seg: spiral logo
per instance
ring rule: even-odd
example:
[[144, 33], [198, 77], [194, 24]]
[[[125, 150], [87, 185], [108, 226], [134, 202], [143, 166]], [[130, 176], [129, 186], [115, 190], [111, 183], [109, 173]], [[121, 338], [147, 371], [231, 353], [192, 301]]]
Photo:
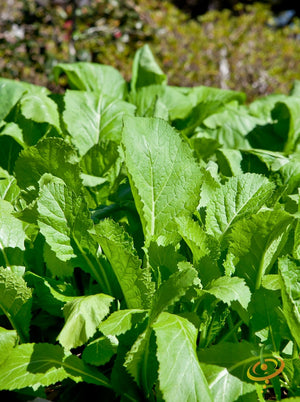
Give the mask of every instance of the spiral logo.
[[264, 381], [267, 385], [270, 379], [275, 377], [279, 375], [283, 371], [285, 364], [283, 360], [279, 357], [275, 358], [273, 357], [264, 359], [263, 363], [259, 361], [253, 365], [248, 368], [247, 375], [248, 378], [254, 381], [259, 381], [257, 382]]

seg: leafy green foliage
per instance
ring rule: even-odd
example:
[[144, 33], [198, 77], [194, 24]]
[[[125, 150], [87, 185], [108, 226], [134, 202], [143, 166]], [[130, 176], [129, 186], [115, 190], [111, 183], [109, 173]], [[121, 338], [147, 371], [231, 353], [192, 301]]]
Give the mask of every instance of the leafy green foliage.
[[[299, 306], [299, 197], [300, 179], [298, 110], [300, 99], [296, 89], [290, 95], [272, 96], [245, 106], [245, 96], [239, 92], [205, 87], [181, 88], [168, 85], [165, 77], [147, 45], [135, 57], [131, 83], [127, 84], [116, 70], [95, 64], [62, 64], [56, 67], [55, 75], [65, 73], [72, 89], [61, 95], [54, 95], [40, 88], [0, 81], [0, 96], [11, 96], [0, 109], [3, 121], [0, 125], [1, 158], [0, 181], [0, 390], [44, 396], [44, 387], [60, 385], [61, 398], [72, 399], [78, 381], [92, 384], [108, 400], [118, 399], [136, 401], [254, 401], [267, 397], [271, 387], [279, 400], [283, 386], [290, 397], [299, 396], [300, 311]], [[265, 375], [264, 364], [281, 361], [280, 356], [285, 360], [285, 372], [272, 378], [265, 391], [248, 373], [255, 367]]]

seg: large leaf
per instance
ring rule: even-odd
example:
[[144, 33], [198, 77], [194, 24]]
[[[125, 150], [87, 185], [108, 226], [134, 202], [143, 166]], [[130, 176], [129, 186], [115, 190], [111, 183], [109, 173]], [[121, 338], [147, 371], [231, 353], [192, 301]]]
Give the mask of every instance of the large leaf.
[[196, 352], [196, 348], [197, 330], [189, 321], [181, 317], [167, 313], [162, 313], [153, 325], [156, 338], [157, 348], [157, 357], [159, 364], [158, 381], [159, 379], [159, 387], [165, 401], [168, 402], [184, 401], [195, 402], [202, 400], [208, 402], [213, 400], [207, 381], [199, 363]]
[[117, 278], [123, 293], [127, 307], [131, 309], [148, 307], [147, 299], [152, 296], [154, 289], [150, 273], [145, 269], [141, 269], [141, 263], [134, 248], [133, 241], [123, 228], [111, 220], [106, 219], [95, 226], [96, 238], [108, 259]]
[[233, 271], [235, 270], [236, 275], [244, 278], [251, 290], [260, 288], [263, 276], [269, 272], [280, 253], [287, 240], [289, 232], [292, 229], [293, 217], [281, 210], [276, 211], [266, 210], [236, 223], [231, 233], [230, 238], [229, 251], [225, 265], [230, 271], [230, 264]]
[[89, 218], [89, 213], [85, 202], [83, 198], [79, 197], [73, 192], [71, 188], [66, 186], [61, 180], [49, 175], [44, 175], [45, 181], [42, 185], [37, 203], [38, 213], [38, 223], [41, 231], [51, 248], [62, 261], [66, 261], [77, 256], [76, 251], [74, 249], [83, 239], [88, 237], [87, 230], [92, 227], [92, 222]]
[[238, 220], [246, 217], [258, 211], [271, 195], [275, 186], [264, 177], [256, 174], [247, 173], [239, 176], [231, 177], [226, 184], [222, 186], [214, 192], [207, 207], [206, 222], [206, 227], [208, 232], [214, 235], [221, 240], [225, 237], [230, 230], [233, 224]]
[[109, 312], [110, 305], [113, 301], [113, 297], [103, 294], [97, 294], [95, 295], [85, 296], [74, 298], [66, 303], [63, 309], [65, 320], [65, 324], [58, 336], [57, 339], [64, 348], [67, 349], [75, 348], [84, 344], [94, 335], [100, 323]]
[[197, 275], [196, 271], [187, 263], [180, 263], [181, 270], [174, 273], [160, 286], [154, 297], [151, 310], [150, 311], [147, 327], [143, 333], [139, 336], [129, 352], [127, 353], [126, 358], [125, 365], [128, 371], [133, 377], [139, 386], [142, 387], [147, 395], [149, 394], [152, 384], [155, 380], [155, 374], [152, 378], [151, 372], [155, 371], [156, 362], [152, 355], [153, 351], [152, 325], [158, 318], [162, 312], [181, 298], [193, 284]]
[[93, 63], [78, 62], [70, 64], [60, 63], [54, 67], [54, 74], [56, 81], [60, 74], [64, 73], [67, 75], [70, 87], [76, 89], [83, 91], [90, 91], [100, 93], [111, 96], [115, 98], [123, 99], [127, 92], [127, 83], [119, 72], [111, 66], [97, 64]]
[[112, 98], [106, 95], [89, 92], [67, 91], [64, 97], [65, 107], [63, 114], [63, 120], [70, 135], [73, 143], [78, 149], [81, 155], [84, 155], [88, 150], [101, 141], [108, 140], [116, 142], [120, 142], [121, 138], [122, 124], [122, 119], [124, 114], [134, 115], [135, 107], [127, 102], [117, 99]]
[[148, 45], [146, 44], [136, 52], [133, 63], [132, 72], [131, 86], [131, 90], [135, 91], [139, 88], [150, 85], [157, 84], [166, 84], [166, 76], [156, 62], [150, 49]]
[[138, 212], [142, 222], [146, 245], [155, 240], [162, 244], [176, 243], [180, 238], [177, 232], [177, 226], [174, 218], [181, 215], [190, 216], [194, 211], [199, 201], [200, 181], [199, 169], [192, 155], [192, 151], [182, 139], [179, 134], [164, 121], [159, 119], [126, 117], [124, 120], [123, 141], [125, 160], [129, 175], [130, 183]]
[[26, 283], [19, 275], [15, 274], [8, 269], [0, 268], [0, 312], [5, 314], [13, 328], [16, 330], [21, 341], [25, 342], [29, 336], [29, 327], [31, 316], [32, 295], [32, 291], [27, 287]]
[[40, 344], [31, 343], [18, 346], [10, 353], [8, 357], [0, 367], [0, 390], [12, 390], [30, 387], [38, 388], [40, 386], [47, 386], [69, 378], [76, 382], [84, 381], [90, 383], [110, 388], [109, 380], [97, 370], [87, 365], [75, 355], [65, 354], [63, 348], [58, 345], [51, 345], [46, 343]]
[[300, 267], [298, 262], [294, 262], [287, 257], [279, 260], [279, 272], [281, 280], [282, 285], [281, 289], [281, 293], [283, 302], [283, 311], [290, 330], [299, 348], [300, 346]]

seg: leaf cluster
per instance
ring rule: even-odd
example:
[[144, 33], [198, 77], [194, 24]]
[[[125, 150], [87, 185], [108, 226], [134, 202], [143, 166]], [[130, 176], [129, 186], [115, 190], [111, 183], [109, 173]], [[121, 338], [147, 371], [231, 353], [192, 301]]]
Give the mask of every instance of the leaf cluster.
[[[169, 86], [165, 75], [155, 60], [147, 45], [135, 54], [131, 80], [129, 85], [117, 70], [109, 66], [87, 63], [60, 64], [55, 67], [54, 76], [66, 75], [71, 88], [61, 95], [53, 94], [45, 88], [1, 78], [0, 83], [0, 233], [0, 391], [23, 397], [46, 397], [50, 387], [60, 390], [58, 400], [66, 400], [84, 384], [91, 384], [106, 400], [157, 401], [256, 401], [272, 390], [280, 401], [283, 390], [289, 397], [300, 397], [299, 378], [300, 324], [300, 190], [300, 86], [297, 80], [290, 95], [271, 95], [246, 105], [244, 93], [201, 86], [192, 88]], [[286, 367], [264, 388], [258, 377], [256, 384], [249, 376], [249, 369], [258, 363], [278, 361], [281, 355]]]

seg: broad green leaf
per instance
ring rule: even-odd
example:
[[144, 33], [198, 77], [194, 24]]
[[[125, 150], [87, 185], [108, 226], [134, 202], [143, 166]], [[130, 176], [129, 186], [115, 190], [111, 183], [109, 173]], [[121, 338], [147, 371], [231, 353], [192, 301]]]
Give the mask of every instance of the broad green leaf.
[[17, 92], [17, 89], [21, 90], [30, 94], [48, 94], [51, 92], [45, 87], [41, 86], [29, 83], [29, 82], [13, 80], [11, 79], [1, 77], [0, 79], [0, 83], [2, 84], [6, 84], [10, 86], [14, 86]]
[[42, 185], [37, 203], [38, 213], [38, 223], [41, 232], [44, 236], [47, 242], [55, 253], [57, 257], [63, 261], [67, 261], [77, 256], [75, 248], [83, 240], [89, 242], [88, 238], [89, 236], [87, 232], [92, 226], [92, 222], [89, 218], [89, 213], [84, 199], [75, 194], [70, 187], [68, 187], [61, 180], [49, 175], [49, 182]]
[[217, 259], [219, 252], [219, 245], [217, 241], [212, 236], [207, 234], [200, 225], [199, 223], [190, 218], [186, 217], [175, 218], [178, 225], [178, 231], [191, 250], [193, 255], [193, 263], [196, 264], [205, 256], [209, 256], [209, 255], [213, 258]]
[[205, 207], [209, 204], [210, 200], [214, 195], [217, 189], [221, 187], [220, 179], [218, 173], [218, 166], [214, 161], [209, 161], [206, 166], [207, 167], [200, 169], [203, 176], [202, 181], [200, 192], [200, 202], [197, 208]]
[[48, 386], [69, 378], [76, 382], [84, 381], [93, 384], [110, 388], [109, 380], [97, 370], [87, 365], [74, 355], [65, 354], [63, 348], [58, 345], [52, 345], [45, 343], [41, 344], [27, 343], [16, 347], [0, 367], [0, 390], [12, 390], [21, 389], [27, 387], [32, 387], [36, 389], [40, 386]]
[[0, 169], [0, 198], [14, 204], [14, 202], [18, 196], [20, 192], [20, 190], [17, 184], [16, 179], [12, 176], [5, 170], [1, 168]]
[[159, 66], [156, 62], [152, 53], [149, 46], [146, 44], [135, 53], [132, 70], [131, 89], [133, 91], [145, 86], [157, 84], [161, 85], [166, 84], [167, 79], [165, 74], [164, 74]]
[[246, 99], [246, 95], [244, 93], [236, 91], [223, 89], [204, 86], [198, 86], [191, 88], [183, 88], [183, 89], [194, 104], [197, 104], [201, 102], [205, 102], [218, 101], [224, 105], [229, 102], [236, 101], [240, 104], [244, 103]]
[[[131, 350], [127, 353], [126, 358], [125, 365], [128, 371], [133, 377], [139, 386], [143, 388], [146, 393], [148, 393], [152, 386], [152, 382], [147, 378], [151, 370], [150, 357], [151, 353], [149, 349], [152, 344], [151, 339], [151, 326], [157, 319], [162, 312], [181, 298], [193, 284], [197, 276], [196, 272], [189, 263], [179, 263], [181, 270], [174, 273], [159, 287], [153, 298], [152, 307], [149, 314], [148, 324], [146, 330], [138, 337]], [[151, 363], [155, 365], [155, 361]], [[152, 380], [154, 383], [155, 379]]]
[[233, 149], [229, 149], [223, 148], [225, 149], [220, 149], [216, 151], [216, 154], [221, 173], [226, 176], [230, 177], [231, 176], [237, 176], [242, 174], [243, 173], [241, 167], [242, 155], [240, 151], [238, 150]]
[[245, 136], [254, 129], [259, 122], [258, 119], [250, 115], [244, 107], [239, 107], [236, 105], [230, 105], [206, 118], [202, 124], [207, 128], [210, 135], [226, 148], [237, 149], [242, 148], [246, 149], [249, 148], [249, 144]]
[[15, 165], [15, 163], [22, 149], [22, 147], [16, 142], [14, 138], [11, 137], [11, 135], [0, 135], [0, 165], [3, 169], [7, 170], [9, 174], [13, 174]]
[[0, 327], [0, 366], [6, 359], [18, 342], [18, 335], [16, 331], [14, 330], [8, 330], [4, 328]]
[[209, 293], [213, 295], [217, 298], [230, 306], [232, 301], [238, 301], [246, 310], [251, 298], [251, 293], [249, 289], [246, 285], [244, 280], [237, 277], [232, 277], [224, 276], [212, 281], [208, 287], [206, 287], [204, 291]]
[[[190, 137], [195, 136], [199, 132], [199, 128], [205, 119], [214, 114], [218, 112], [222, 107], [222, 103], [217, 100], [212, 101], [202, 101], [193, 106], [189, 113], [182, 118], [175, 120], [173, 123], [176, 129], [180, 130], [185, 136]], [[212, 136], [209, 132], [209, 137], [215, 140], [217, 139]], [[204, 130], [207, 134], [208, 130], [207, 127], [204, 127]]]
[[227, 262], [232, 261], [233, 266], [233, 270], [237, 276], [243, 277], [251, 290], [260, 288], [263, 275], [268, 274], [286, 242], [293, 223], [293, 217], [281, 210], [274, 211], [270, 210], [266, 210], [236, 223], [229, 237], [229, 252], [227, 255]]
[[29, 338], [29, 326], [31, 317], [32, 291], [27, 286], [25, 281], [18, 275], [6, 268], [6, 269], [0, 267], [0, 312], [5, 314], [13, 328], [16, 330], [21, 341], [24, 342]]
[[13, 107], [18, 101], [21, 97], [25, 91], [25, 89], [19, 83], [19, 82], [12, 80], [0, 78], [0, 96], [1, 100], [0, 113], [0, 121], [5, 118]]
[[98, 338], [87, 345], [84, 350], [82, 355], [82, 359], [87, 363], [94, 365], [99, 366], [103, 365], [109, 362], [113, 355], [117, 354], [118, 341], [116, 337], [112, 336], [107, 337], [103, 336]]
[[67, 285], [64, 283], [53, 279], [39, 276], [31, 272], [26, 272], [24, 277], [28, 285], [34, 289], [34, 297], [36, 297], [39, 307], [46, 311], [52, 315], [60, 317], [63, 317], [63, 308], [66, 303], [74, 300], [76, 295], [75, 291], [71, 285]]
[[137, 107], [136, 115], [142, 117], [154, 117], [155, 107], [158, 101], [165, 107], [168, 112], [171, 121], [178, 119], [184, 119], [189, 114], [193, 107], [191, 100], [176, 87], [164, 85], [147, 85], [139, 88], [137, 91], [130, 94], [130, 101], [136, 105]]
[[280, 135], [287, 138], [284, 149], [284, 152], [288, 154], [293, 152], [297, 150], [299, 146], [300, 134], [300, 120], [299, 116], [300, 110], [300, 104], [299, 97], [288, 97], [283, 101], [278, 102], [272, 112], [273, 118], [278, 120], [278, 123], [276, 127], [279, 134]]
[[284, 100], [287, 99], [287, 96], [282, 94], [273, 94], [254, 100], [249, 106], [249, 110], [251, 114], [259, 118], [263, 118], [264, 119], [266, 123], [271, 123], [272, 121], [271, 113], [276, 103]]
[[282, 339], [282, 330], [283, 328], [282, 321], [280, 294], [280, 291], [274, 291], [265, 289], [261, 287], [261, 288], [255, 291], [252, 296], [251, 302], [249, 305], [248, 309], [250, 316], [250, 323], [252, 331], [256, 332], [266, 328], [268, 330], [267, 334], [268, 340], [272, 342], [274, 350], [280, 350], [280, 343]]
[[91, 148], [102, 141], [111, 141], [119, 143], [121, 139], [122, 127], [122, 119], [125, 114], [133, 115], [135, 110], [134, 106], [126, 102], [119, 99], [112, 98], [106, 95], [89, 92], [72, 91], [68, 90], [64, 96], [65, 108], [63, 115], [63, 119], [67, 130], [71, 137], [72, 143], [78, 148], [80, 155], [84, 155]]
[[126, 304], [128, 309], [142, 308], [147, 307], [147, 300], [154, 290], [154, 285], [151, 281], [151, 277], [147, 270], [140, 268], [142, 264], [135, 250], [132, 238], [127, 234], [123, 228], [113, 221], [106, 219], [95, 226], [96, 238], [108, 259], [117, 278], [125, 299]]
[[250, 384], [242, 381], [236, 377], [230, 374], [227, 368], [223, 368], [213, 365], [209, 365], [202, 363], [201, 368], [206, 378], [212, 397], [212, 401], [225, 402], [239, 401], [245, 394], [253, 393], [252, 397], [248, 401], [256, 402], [257, 400], [256, 388], [254, 384]]
[[178, 271], [178, 263], [187, 260], [175, 247], [171, 245], [165, 246], [161, 246], [154, 242], [151, 242], [147, 250], [147, 262], [151, 268], [152, 274], [158, 288], [162, 282], [169, 278], [170, 275]]
[[58, 132], [61, 132], [58, 112], [56, 103], [45, 94], [30, 94], [26, 95], [21, 98], [20, 103], [21, 112], [26, 119], [32, 120], [37, 123], [46, 123], [55, 127]]
[[176, 315], [166, 313], [162, 313], [153, 325], [153, 329], [155, 333], [157, 346], [157, 357], [159, 364], [158, 378], [159, 382], [159, 388], [166, 402], [179, 402], [183, 401], [196, 402], [201, 400], [206, 401], [214, 401], [208, 385], [207, 381], [199, 363], [196, 352], [196, 348], [197, 330], [189, 321]]
[[198, 350], [198, 358], [202, 365], [202, 363], [219, 366], [227, 368], [228, 372], [233, 375], [244, 381], [249, 381], [247, 374], [247, 370], [260, 359], [260, 352], [257, 346], [245, 341], [240, 342], [222, 342], [211, 347]]
[[231, 229], [233, 224], [242, 218], [249, 216], [260, 209], [272, 194], [274, 186], [268, 179], [262, 176], [255, 174], [246, 173], [246, 174], [229, 178], [227, 183], [216, 190], [207, 206], [206, 221], [206, 228], [209, 233], [214, 235], [222, 241]]
[[199, 202], [200, 184], [201, 179], [198, 166], [193, 158], [191, 150], [176, 131], [163, 120], [147, 118], [135, 118], [125, 116], [124, 121], [123, 140], [124, 154], [132, 191], [141, 220], [145, 237], [145, 243], [148, 247], [150, 242], [157, 240], [159, 244], [165, 245], [178, 242], [180, 238], [177, 232], [177, 226], [174, 218], [181, 215], [190, 217]]
[[245, 160], [245, 155], [248, 156], [248, 155], [256, 157], [258, 159], [254, 159], [254, 163], [258, 165], [258, 161], [262, 162], [266, 165], [268, 169], [275, 172], [276, 171], [280, 169], [281, 167], [290, 162], [290, 159], [283, 155], [282, 153], [270, 151], [262, 149], [253, 149], [249, 150], [243, 150], [243, 157]]
[[101, 321], [108, 315], [110, 306], [114, 298], [104, 294], [95, 294], [97, 295], [84, 296], [75, 298], [64, 305], [63, 311], [65, 319], [65, 324], [58, 336], [57, 339], [64, 348], [68, 350], [85, 344], [95, 333]]
[[[26, 197], [30, 202], [37, 197], [39, 187], [38, 183], [44, 173], [49, 173], [64, 180], [69, 189], [79, 193], [81, 190], [82, 183], [80, 177], [80, 171], [76, 153], [74, 148], [60, 138], [48, 138], [39, 141], [37, 145], [22, 151], [17, 161], [15, 168], [15, 173], [19, 187], [27, 192]], [[23, 169], [25, 165], [27, 169]]]
[[5, 136], [12, 137], [21, 147], [25, 148], [26, 146], [23, 135], [23, 132], [19, 125], [13, 122], [11, 122], [4, 124], [1, 128], [0, 134], [1, 136]]
[[174, 273], [164, 282], [161, 285], [154, 295], [151, 309], [149, 319], [149, 327], [153, 323], [162, 312], [181, 298], [187, 291], [192, 285], [199, 286], [200, 282], [197, 277], [197, 272], [192, 266], [192, 265], [186, 262], [182, 262], [178, 264], [180, 269]]
[[138, 322], [142, 322], [145, 317], [147, 313], [146, 311], [137, 309], [124, 309], [112, 313], [106, 320], [101, 322], [99, 326], [99, 330], [106, 336], [118, 336], [125, 333], [135, 326]]
[[299, 348], [300, 346], [300, 267], [298, 262], [291, 260], [287, 257], [286, 257], [279, 260], [279, 272], [282, 286], [281, 289], [281, 293], [283, 304], [283, 312], [290, 330]]
[[83, 180], [83, 185], [87, 187], [89, 191], [92, 195], [95, 203], [95, 207], [98, 207], [101, 203], [105, 203], [109, 195], [115, 190], [119, 183], [119, 176], [121, 171], [122, 161], [118, 151], [118, 144], [110, 141], [103, 141], [95, 145], [81, 158], [80, 164], [82, 171], [81, 177]]
[[26, 238], [25, 228], [25, 224], [18, 219], [13, 216], [14, 209], [11, 204], [7, 201], [0, 199], [0, 265], [8, 267], [12, 270], [19, 270], [24, 271], [16, 267], [24, 265], [23, 257], [23, 253], [25, 249], [24, 243]]
[[198, 160], [202, 160], [206, 161], [215, 153], [218, 148], [222, 145], [218, 143], [218, 141], [210, 137], [208, 133], [200, 128], [197, 128], [196, 132], [195, 133], [189, 140], [189, 142], [196, 155]]
[[52, 275], [61, 279], [63, 278], [70, 277], [73, 275], [74, 271], [74, 265], [72, 261], [73, 260], [63, 261], [57, 257], [56, 253], [51, 249], [50, 245], [46, 242], [45, 242], [43, 246], [42, 254], [43, 258], [43, 263], [45, 263], [47, 268]]
[[56, 81], [57, 81], [59, 76], [64, 72], [67, 76], [70, 87], [77, 90], [95, 92], [111, 96], [112, 97], [121, 99], [125, 98], [127, 91], [127, 84], [123, 77], [117, 70], [110, 66], [93, 63], [79, 62], [75, 63], [61, 63], [56, 65], [53, 70]]

